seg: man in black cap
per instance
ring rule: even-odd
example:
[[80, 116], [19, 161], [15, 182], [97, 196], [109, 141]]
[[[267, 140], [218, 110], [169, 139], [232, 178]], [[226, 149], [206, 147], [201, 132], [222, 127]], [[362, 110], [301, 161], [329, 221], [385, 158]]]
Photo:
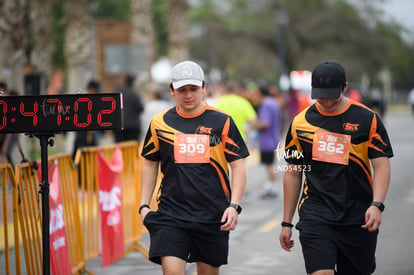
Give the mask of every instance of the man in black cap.
[[[390, 180], [390, 169], [389, 158], [393, 156], [391, 145], [385, 128], [377, 114], [365, 106], [344, 96], [348, 84], [343, 66], [335, 62], [324, 62], [315, 67], [312, 74], [312, 98], [317, 101], [294, 118], [287, 134], [285, 148], [286, 167], [283, 181], [284, 189], [284, 207], [282, 227], [279, 239], [282, 248], [290, 252], [294, 244], [292, 237], [292, 220], [297, 206], [300, 221], [295, 225], [298, 230], [307, 273], [315, 275], [328, 275], [341, 274], [346, 275], [371, 274], [375, 269], [375, 253], [378, 231], [381, 222], [384, 203]], [[301, 199], [299, 199], [302, 182], [302, 171], [305, 177]]]

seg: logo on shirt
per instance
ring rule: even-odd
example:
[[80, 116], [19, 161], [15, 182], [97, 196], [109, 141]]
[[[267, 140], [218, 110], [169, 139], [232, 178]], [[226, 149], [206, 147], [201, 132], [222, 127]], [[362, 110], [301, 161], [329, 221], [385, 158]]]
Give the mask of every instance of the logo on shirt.
[[208, 128], [204, 126], [199, 126], [197, 130], [197, 133], [200, 134], [205, 134], [210, 135], [212, 131], [212, 128]]
[[351, 131], [353, 132], [358, 130], [359, 124], [354, 124], [347, 122], [346, 121], [343, 125], [344, 130], [347, 131]]

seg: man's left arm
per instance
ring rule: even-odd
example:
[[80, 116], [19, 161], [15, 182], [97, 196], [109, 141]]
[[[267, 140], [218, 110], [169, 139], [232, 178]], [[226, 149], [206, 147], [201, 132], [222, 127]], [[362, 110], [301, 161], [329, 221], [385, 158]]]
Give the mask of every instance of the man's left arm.
[[[243, 158], [236, 160], [229, 163], [231, 170], [231, 188], [232, 190], [230, 203], [240, 204], [242, 197], [246, 184], [246, 172], [245, 161]], [[221, 226], [221, 230], [225, 231], [234, 230], [236, 227], [238, 218], [238, 214], [236, 210], [232, 207], [228, 207], [223, 214], [221, 222], [225, 223]]]
[[377, 201], [384, 202], [388, 189], [390, 182], [390, 162], [388, 157], [378, 157], [380, 158], [375, 158], [371, 160], [374, 172], [373, 179], [373, 201]]
[[[371, 159], [371, 163], [373, 168], [374, 175], [373, 176], [373, 201], [384, 202], [388, 189], [390, 182], [390, 162], [388, 157], [381, 157], [377, 158]], [[381, 211], [378, 207], [374, 206], [370, 206], [367, 210], [365, 214], [365, 224], [361, 227], [366, 228], [370, 231], [374, 231], [378, 229], [381, 223], [382, 217]]]

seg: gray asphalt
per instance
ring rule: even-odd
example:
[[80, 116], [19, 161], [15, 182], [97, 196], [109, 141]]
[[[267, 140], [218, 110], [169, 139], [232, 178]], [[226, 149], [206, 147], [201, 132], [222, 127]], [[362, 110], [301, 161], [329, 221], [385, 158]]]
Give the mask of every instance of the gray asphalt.
[[[261, 199], [262, 183], [264, 178], [264, 169], [257, 162], [257, 157], [253, 157], [249, 162], [247, 191], [243, 201], [243, 211], [239, 218], [239, 223], [237, 229], [231, 233], [230, 241], [229, 264], [221, 268], [220, 274], [224, 275], [297, 274], [306, 274], [297, 232], [294, 231], [295, 246], [290, 254], [281, 249], [278, 243], [279, 225], [282, 215], [282, 196], [272, 199]], [[383, 223], [380, 229], [377, 251], [377, 266], [376, 275], [405, 275], [414, 274], [414, 238], [411, 233], [414, 225], [413, 213], [414, 199], [414, 181], [412, 176], [414, 157], [414, 116], [406, 112], [396, 112], [386, 116], [385, 121], [393, 146], [395, 157], [391, 159], [391, 183], [386, 202], [386, 209], [383, 215]], [[116, 274], [120, 275], [129, 274], [152, 275], [162, 274], [161, 267], [150, 262], [138, 252], [132, 252], [116, 263], [106, 268], [101, 268], [100, 257], [87, 262], [87, 268], [95, 274]], [[196, 274], [195, 264], [188, 264], [186, 274]], [[142, 241], [145, 245], [149, 245], [148, 236], [144, 235]], [[278, 173], [279, 187], [281, 184], [282, 174]]]

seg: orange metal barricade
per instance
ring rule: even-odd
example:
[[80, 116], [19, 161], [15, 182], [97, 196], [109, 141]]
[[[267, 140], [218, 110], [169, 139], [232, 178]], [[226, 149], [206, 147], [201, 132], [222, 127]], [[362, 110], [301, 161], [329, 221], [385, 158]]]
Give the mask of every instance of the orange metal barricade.
[[98, 216], [99, 202], [97, 198], [98, 195], [97, 190], [98, 185], [97, 166], [97, 162], [94, 151], [100, 150], [98, 146], [92, 152], [89, 146], [85, 148], [82, 148], [77, 151], [75, 159], [75, 166], [78, 166], [80, 192], [79, 197], [79, 208], [81, 231], [85, 239], [84, 247], [85, 259], [88, 260], [99, 256], [99, 233], [99, 223]]
[[[135, 250], [148, 258], [148, 248], [139, 241], [146, 230], [141, 221], [138, 211], [140, 200], [140, 182], [142, 159], [139, 155], [139, 147], [137, 142], [129, 141], [102, 147], [88, 147], [78, 150], [74, 163], [69, 154], [65, 153], [49, 157], [49, 163], [57, 162], [58, 164], [68, 249], [73, 274], [92, 273], [86, 269], [86, 261], [100, 255], [100, 244], [99, 215], [97, 153], [101, 151], [106, 158], [110, 159], [115, 149], [119, 147], [122, 152], [124, 168], [121, 174], [123, 226], [124, 232], [125, 254]], [[2, 206], [0, 216], [0, 255], [0, 263], [5, 270], [0, 269], [0, 274], [12, 274], [10, 268], [14, 268], [15, 274], [42, 274], [42, 223], [41, 198], [39, 192], [39, 175], [32, 163], [22, 163], [12, 168], [10, 164], [0, 164], [0, 170], [2, 174], [2, 185], [0, 202]], [[15, 265], [10, 265], [13, 256], [15, 260]], [[23, 247], [24, 257], [20, 254], [21, 246]]]
[[125, 252], [126, 254], [132, 251], [138, 251], [145, 256], [148, 257], [148, 249], [140, 241], [142, 235], [146, 230], [142, 223], [139, 215], [138, 214], [138, 210], [140, 202], [140, 189], [141, 163], [141, 159], [139, 156], [139, 147], [137, 142], [124, 142], [118, 144], [122, 152], [124, 163], [124, 168], [122, 172], [122, 186], [123, 190], [122, 195], [122, 201], [123, 223], [125, 243], [126, 245], [130, 245]]
[[[37, 171], [30, 163], [25, 163], [15, 166], [15, 177], [17, 187], [13, 189], [13, 194], [16, 198], [15, 205], [19, 218], [19, 228], [21, 232], [23, 249], [24, 250], [26, 274], [42, 274], [43, 270], [42, 264], [42, 224], [41, 199], [39, 193], [39, 176]], [[83, 251], [78, 248], [82, 246], [84, 241], [80, 225], [78, 203], [78, 177], [77, 170], [74, 166], [70, 154], [60, 154], [49, 158], [49, 163], [57, 162], [59, 171], [62, 199], [68, 248], [72, 272], [74, 274], [92, 273], [86, 269], [85, 258]]]
[[114, 151], [118, 146], [121, 149], [123, 158], [124, 166], [121, 176], [122, 200], [122, 208], [124, 235], [124, 240], [126, 246], [125, 254], [136, 250], [148, 258], [148, 250], [140, 241], [142, 235], [145, 231], [137, 211], [138, 211], [140, 198], [140, 188], [139, 184], [140, 172], [140, 160], [138, 152], [138, 143], [134, 141], [128, 141], [101, 147], [85, 147], [78, 150], [75, 159], [75, 165], [79, 168], [80, 182], [80, 216], [82, 231], [85, 237], [85, 254], [86, 260], [94, 258], [100, 255], [100, 235], [96, 232], [100, 232], [99, 227], [99, 201], [98, 197], [99, 189], [97, 163], [97, 153], [100, 151], [108, 161], [111, 158]]
[[[18, 198], [17, 186], [14, 175], [14, 171], [10, 164], [0, 164], [1, 178], [1, 191], [0, 204], [1, 202], [0, 225], [0, 274], [22, 274], [20, 247], [19, 223], [18, 220], [17, 208]], [[14, 257], [14, 265], [12, 260]]]
[[37, 172], [30, 163], [24, 163], [16, 166], [15, 171], [16, 180], [18, 184], [17, 191], [19, 197], [17, 206], [17, 210], [19, 218], [19, 225], [22, 235], [22, 241], [25, 259], [27, 274], [42, 274], [42, 231], [41, 208], [41, 203], [38, 191], [39, 191], [39, 182]]
[[78, 198], [78, 171], [74, 165], [70, 153], [63, 153], [48, 158], [49, 163], [57, 162], [59, 171], [62, 202], [64, 213], [65, 225], [69, 255], [72, 269], [72, 274], [80, 274], [87, 273], [92, 274], [86, 268], [86, 264], [84, 251], [78, 247], [83, 247], [84, 243], [84, 237], [81, 231]]

